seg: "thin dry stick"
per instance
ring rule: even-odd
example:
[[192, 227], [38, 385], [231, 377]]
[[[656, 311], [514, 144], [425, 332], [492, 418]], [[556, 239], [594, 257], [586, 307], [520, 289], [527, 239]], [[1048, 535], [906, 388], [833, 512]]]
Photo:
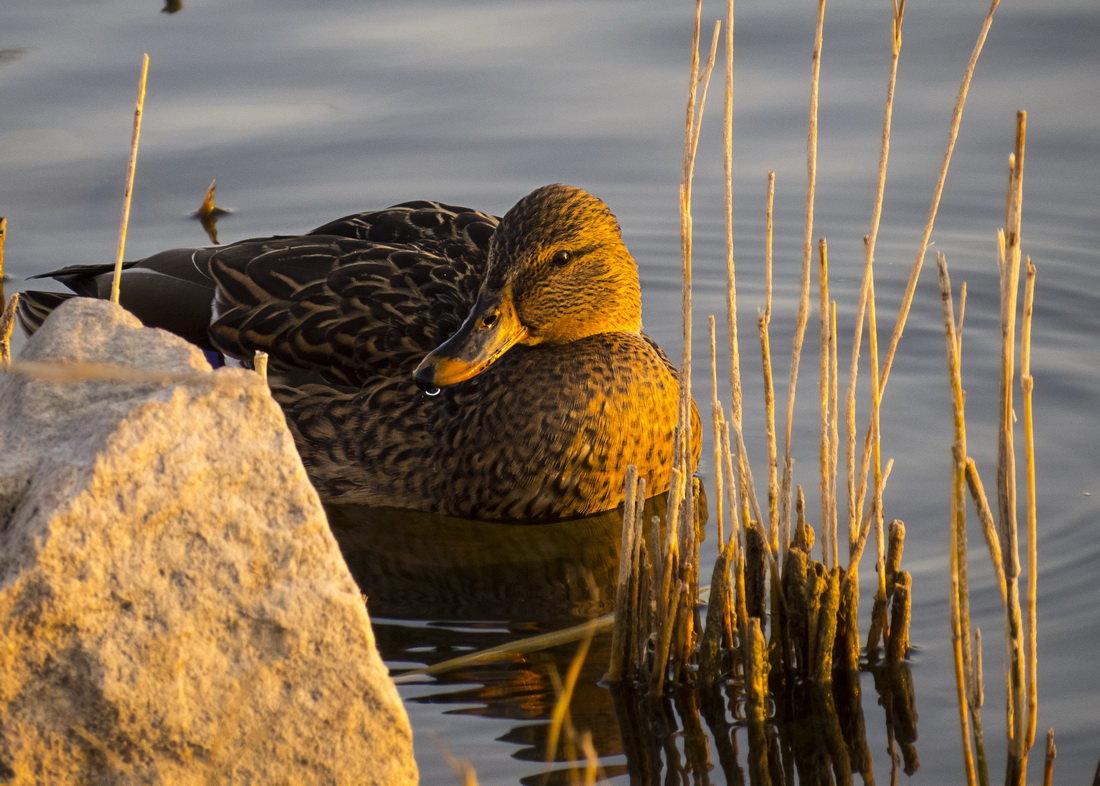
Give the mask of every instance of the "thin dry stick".
[[770, 346], [770, 326], [772, 306], [772, 263], [774, 216], [775, 171], [768, 171], [765, 216], [764, 281], [764, 306], [758, 320], [758, 329], [761, 345], [765, 410], [765, 434], [768, 451], [768, 504], [771, 542], [773, 550], [785, 554], [789, 533], [780, 544], [779, 494], [778, 477], [778, 456], [775, 423], [775, 397]]
[[979, 783], [985, 786], [989, 783], [987, 758], [985, 750], [983, 722], [981, 712], [984, 702], [984, 689], [982, 633], [980, 628], [975, 628], [971, 650], [973, 654], [970, 671], [966, 674], [969, 685], [968, 701], [970, 710], [970, 716], [973, 724], [974, 746], [976, 753], [977, 772]]
[[720, 438], [721, 408], [719, 397], [717, 377], [717, 363], [716, 359], [717, 349], [715, 317], [709, 314], [708, 319], [711, 379], [711, 400], [714, 460], [715, 472], [715, 518], [717, 526], [718, 543], [723, 544], [725, 540], [722, 474], [720, 470], [721, 462], [721, 442]]
[[254, 356], [254, 369], [262, 378], [266, 380], [268, 376], [268, 367], [269, 357], [268, 353], [257, 349]]
[[1027, 606], [1028, 721], [1025, 742], [1029, 748], [1034, 744], [1037, 720], [1037, 533], [1035, 445], [1033, 422], [1033, 393], [1034, 383], [1030, 367], [1031, 331], [1036, 270], [1029, 256], [1026, 260], [1026, 276], [1021, 339], [1021, 359], [1020, 368], [1023, 405], [1023, 417], [1025, 450], [1028, 580], [1026, 600]]
[[1027, 759], [1029, 750], [1027, 709], [1028, 695], [1026, 659], [1022, 613], [1019, 598], [1019, 553], [1016, 511], [1016, 483], [1013, 398], [1012, 387], [1015, 370], [1015, 330], [1021, 256], [1020, 235], [1026, 128], [1026, 113], [1019, 112], [1017, 119], [1015, 152], [1009, 157], [1009, 180], [1000, 270], [1001, 276], [1001, 324], [1002, 346], [1000, 390], [1000, 424], [998, 442], [997, 480], [998, 490], [998, 525], [1008, 584], [1009, 605], [1005, 610], [1005, 632], [1008, 655], [1006, 677], [1009, 700], [1006, 727], [1010, 745], [1005, 782], [1023, 784], [1026, 779]]
[[121, 215], [119, 237], [110, 300], [115, 303], [119, 303], [121, 277], [131, 206], [134, 180], [141, 128], [149, 64], [149, 54], [143, 54], [142, 65], [134, 116], [131, 144]]
[[7, 303], [0, 318], [0, 369], [8, 369], [11, 364], [11, 354], [10, 343], [21, 293], [14, 293]]
[[608, 614], [580, 624], [556, 631], [536, 635], [460, 656], [425, 667], [402, 672], [394, 677], [394, 682], [403, 683], [422, 676], [434, 676], [470, 666], [485, 664], [507, 659], [515, 656], [566, 644], [600, 632], [613, 626], [614, 614]]
[[[852, 550], [851, 563], [857, 566], [860, 561], [870, 534], [873, 517], [876, 513], [872, 510], [868, 510], [865, 514], [860, 524], [860, 533], [856, 540]], [[891, 460], [887, 461], [882, 471], [881, 487], [885, 490], [895, 461]], [[857, 571], [849, 570], [846, 575], [846, 581], [857, 578]]]
[[725, 47], [725, 96], [723, 118], [723, 142], [725, 229], [726, 233], [726, 289], [727, 295], [726, 310], [730, 365], [729, 380], [731, 395], [731, 419], [740, 428], [742, 424], [742, 396], [736, 294], [736, 276], [734, 256], [733, 213], [733, 140], [734, 76], [734, 0], [727, 0]]
[[[877, 308], [873, 276], [869, 282], [869, 299], [867, 305], [868, 335], [868, 350], [870, 365], [870, 383], [871, 389], [869, 418], [870, 434], [870, 455], [873, 485], [870, 512], [874, 526], [876, 550], [877, 586], [870, 633], [868, 639], [868, 649], [875, 640], [874, 631], [881, 632], [886, 626], [887, 587], [885, 581], [884, 561], [885, 557], [884, 506], [885, 477], [882, 470], [881, 433], [881, 410], [883, 390], [879, 382], [879, 362], [880, 358], [877, 325]], [[860, 510], [863, 506], [863, 490], [858, 501]], [[866, 477], [866, 469], [860, 475]]]
[[[693, 235], [691, 209], [691, 199], [695, 157], [701, 125], [702, 105], [709, 81], [703, 81], [704, 75], [709, 79], [717, 46], [717, 27], [712, 45], [712, 56], [701, 72], [699, 64], [699, 37], [701, 25], [701, 0], [697, 0], [693, 38], [688, 100], [686, 108], [680, 195], [680, 217], [682, 261], [682, 315], [683, 347], [680, 377], [679, 421], [675, 440], [674, 459], [683, 474], [687, 474], [690, 463], [689, 454], [692, 443], [691, 395], [692, 289], [692, 253]], [[680, 517], [681, 509], [670, 506], [670, 538], [677, 529], [688, 530], [687, 522], [692, 519], [693, 501], [689, 490], [684, 498], [683, 522]]]
[[814, 210], [817, 164], [817, 138], [820, 67], [823, 44], [823, 29], [826, 0], [818, 0], [818, 11], [811, 67], [810, 94], [807, 145], [807, 188], [800, 297], [793, 340], [788, 390], [783, 479], [781, 489], [783, 526], [789, 526], [793, 463], [792, 452], [792, 438], [795, 402], [799, 363], [808, 317]]
[[873, 263], [882, 210], [892, 134], [892, 115], [898, 66], [902, 44], [902, 29], [904, 18], [905, 0], [895, 1], [892, 24], [892, 53], [885, 98], [878, 173], [868, 234], [864, 238], [865, 265], [857, 306], [849, 372], [847, 428], [847, 454], [849, 505], [849, 541], [853, 541], [863, 502], [867, 471], [866, 460], [862, 463], [858, 495], [855, 484], [856, 413], [855, 409], [858, 366], [866, 310], [873, 293]]
[[984, 45], [1000, 0], [993, 0], [984, 20], [964, 73], [957, 96], [949, 128], [947, 145], [931, 203], [927, 221], [905, 289], [891, 339], [882, 365], [880, 386], [884, 394], [898, 345], [906, 323], [918, 280], [929, 244], [961, 122], [968, 92], [978, 60]]
[[[856, 423], [858, 367], [866, 304], [871, 286], [870, 264], [869, 259], [865, 254], [864, 273], [858, 298], [856, 323], [849, 369], [849, 382], [846, 394], [845, 419], [845, 458], [847, 489], [848, 539], [849, 557], [850, 561], [852, 547], [858, 537], [862, 505], [857, 494], [856, 475], [856, 459], [857, 427]], [[864, 239], [865, 247], [869, 239], [866, 235]], [[856, 566], [849, 564], [849, 570]]]
[[4, 291], [5, 274], [4, 271], [4, 248], [7, 231], [7, 221], [6, 217], [0, 216], [0, 303], [6, 303]]
[[965, 489], [965, 460], [967, 455], [965, 417], [965, 398], [962, 386], [960, 361], [958, 355], [959, 341], [956, 331], [950, 281], [944, 254], [938, 254], [937, 259], [948, 362], [948, 371], [952, 394], [954, 424], [951, 549], [950, 554], [950, 617], [956, 681], [956, 695], [959, 713], [964, 762], [968, 785], [977, 783], [968, 707], [974, 708], [968, 701], [968, 675], [973, 673], [969, 649], [970, 637], [967, 567]]
[[1044, 786], [1052, 786], [1053, 782], [1053, 777], [1054, 763], [1057, 753], [1054, 738], [1054, 730], [1052, 728], [1047, 730], [1046, 741], [1045, 756], [1044, 777], [1043, 782]]
[[972, 458], [967, 457], [965, 467], [967, 484], [977, 512], [990, 555], [995, 578], [997, 579], [1002, 602], [1006, 607], [1008, 603], [1008, 587], [1002, 557], [1002, 550], [993, 513], [987, 497], [975, 463]]
[[829, 424], [831, 419], [829, 408], [830, 329], [828, 277], [828, 257], [826, 240], [822, 237], [818, 244], [819, 255], [818, 274], [819, 352], [819, 402], [820, 424], [819, 455], [819, 481], [821, 500], [822, 562], [831, 568], [836, 566], [830, 559], [834, 549], [831, 540], [830, 514], [831, 500], [829, 485], [829, 457], [831, 453]]
[[[631, 619], [630, 610], [630, 597], [633, 589], [631, 579], [635, 567], [634, 563], [635, 549], [634, 539], [641, 536], [638, 530], [637, 498], [638, 475], [636, 466], [628, 465], [625, 478], [624, 508], [614, 614], [615, 623], [612, 630], [611, 655], [608, 678], [612, 682], [618, 682], [622, 677], [623, 666], [626, 665], [629, 633], [628, 626], [638, 624], [637, 620]], [[632, 671], [638, 664], [630, 663]]]
[[836, 300], [831, 300], [829, 304], [830, 325], [829, 330], [830, 339], [829, 352], [829, 409], [830, 413], [829, 434], [830, 449], [828, 459], [829, 501], [832, 554], [833, 567], [839, 566], [838, 541], [838, 518], [836, 489], [839, 439], [838, 424], [838, 361]]
[[141, 384], [150, 383], [162, 384], [181, 383], [210, 379], [210, 373], [199, 371], [177, 372], [161, 372], [153, 370], [125, 367], [113, 365], [76, 362], [32, 361], [21, 360], [10, 363], [9, 371], [19, 373], [41, 381], [56, 383], [71, 383], [101, 380]]
[[694, 520], [694, 496], [692, 492], [690, 453], [692, 442], [691, 376], [692, 310], [692, 237], [691, 199], [695, 160], [709, 81], [715, 63], [721, 23], [715, 24], [708, 58], [703, 68], [699, 68], [699, 35], [701, 24], [701, 0], [697, 0], [695, 19], [688, 102], [686, 110], [682, 181], [680, 192], [682, 267], [683, 358], [681, 365], [679, 416], [676, 439], [674, 480], [681, 489], [670, 488], [669, 521], [665, 563], [666, 572], [661, 587], [661, 630], [659, 640], [657, 680], [654, 689], [660, 692], [669, 664], [677, 673], [687, 662], [686, 652], [671, 649], [674, 640], [687, 648], [691, 641], [692, 616], [681, 600], [681, 581], [685, 582], [693, 599], [697, 585], [696, 564], [697, 545]]

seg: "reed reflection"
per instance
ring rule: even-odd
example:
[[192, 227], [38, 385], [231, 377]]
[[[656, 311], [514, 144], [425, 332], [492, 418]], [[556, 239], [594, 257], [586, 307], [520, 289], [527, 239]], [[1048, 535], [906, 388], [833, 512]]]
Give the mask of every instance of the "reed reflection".
[[[354, 577], [367, 598], [377, 643], [383, 658], [399, 672], [402, 666], [430, 666], [455, 657], [571, 626], [612, 612], [621, 534], [621, 511], [552, 524], [501, 524], [392, 509], [343, 506], [329, 508], [330, 523]], [[417, 683], [439, 685], [440, 691], [409, 698], [413, 702], [454, 705], [453, 714], [486, 716], [516, 721], [500, 741], [515, 746], [512, 757], [531, 763], [529, 779], [544, 783], [548, 733], [560, 685], [579, 646], [574, 641], [533, 652], [510, 654], [495, 662], [456, 668]], [[578, 734], [588, 730], [601, 761], [624, 752], [612, 697], [601, 684], [609, 658], [610, 635], [601, 633], [593, 638], [569, 706], [570, 722]], [[575, 740], [565, 740], [549, 758], [557, 763], [573, 760]], [[569, 768], [556, 764], [548, 782], [570, 782]], [[663, 513], [664, 498], [647, 503], [651, 516]], [[603, 772], [611, 777], [626, 768], [604, 763]]]
[[[846, 784], [875, 782], [867, 740], [861, 674], [871, 671], [879, 705], [883, 706], [892, 762], [891, 781], [916, 769], [916, 719], [911, 675], [907, 663], [862, 664], [858, 673], [839, 664], [821, 680], [774, 673], [769, 706], [759, 721], [747, 710], [745, 688], [738, 674], [674, 685], [660, 695], [627, 681], [609, 685], [605, 678], [612, 653], [607, 629], [593, 637], [569, 704], [566, 730], [557, 736], [551, 723], [562, 683], [579, 646], [576, 640], [529, 652], [510, 646], [527, 637], [571, 627], [613, 611], [622, 528], [620, 512], [553, 524], [523, 525], [473, 521], [400, 510], [346, 506], [329, 509], [330, 523], [356, 581], [367, 598], [378, 647], [396, 673], [501, 646], [506, 652], [494, 661], [465, 664], [431, 676], [410, 677], [417, 686], [438, 686], [438, 690], [407, 697], [406, 701], [447, 706], [447, 713], [509, 720], [512, 726], [496, 741], [510, 746], [523, 783], [580, 783], [585, 758], [578, 741], [584, 732], [590, 733], [602, 777], [628, 776], [631, 783], [764, 784]], [[647, 501], [644, 516], [664, 521], [664, 497]]]

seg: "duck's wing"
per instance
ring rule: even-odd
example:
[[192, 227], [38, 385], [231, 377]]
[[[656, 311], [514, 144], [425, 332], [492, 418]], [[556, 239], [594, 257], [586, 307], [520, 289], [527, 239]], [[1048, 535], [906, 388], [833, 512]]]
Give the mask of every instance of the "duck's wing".
[[352, 214], [322, 225], [306, 234], [340, 236], [378, 243], [426, 245], [433, 246], [445, 256], [452, 257], [473, 253], [481, 256], [487, 249], [490, 238], [499, 223], [500, 218], [473, 209], [432, 201], [418, 200], [402, 203], [382, 210]]
[[319, 374], [334, 383], [359, 385], [374, 377], [409, 375], [424, 355], [455, 332], [474, 302], [484, 270], [488, 243], [498, 220], [477, 211], [429, 202], [416, 202], [346, 217], [300, 237], [247, 242], [213, 250], [207, 268], [217, 287], [210, 336], [221, 352], [250, 359], [258, 349], [268, 353], [274, 369]]

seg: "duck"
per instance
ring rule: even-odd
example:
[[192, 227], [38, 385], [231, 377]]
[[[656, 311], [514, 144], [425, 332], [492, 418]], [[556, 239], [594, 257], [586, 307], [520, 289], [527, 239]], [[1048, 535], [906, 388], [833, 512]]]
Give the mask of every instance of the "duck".
[[[268, 353], [270, 391], [281, 406], [308, 474], [324, 502], [410, 509], [476, 520], [544, 522], [597, 514], [622, 504], [627, 466], [636, 466], [651, 495], [669, 489], [681, 388], [677, 368], [642, 328], [639, 273], [613, 213], [602, 200], [581, 188], [553, 183], [530, 192], [501, 217], [435, 201], [418, 200], [340, 218], [302, 235], [250, 239], [220, 246], [168, 250], [124, 265], [120, 302], [146, 325], [168, 329], [202, 348], [212, 358], [248, 364], [258, 351]], [[37, 276], [63, 283], [72, 293], [25, 291], [18, 316], [30, 334], [64, 298], [109, 296], [112, 265], [72, 265]], [[698, 462], [700, 425], [695, 403], [690, 402], [691, 470]]]

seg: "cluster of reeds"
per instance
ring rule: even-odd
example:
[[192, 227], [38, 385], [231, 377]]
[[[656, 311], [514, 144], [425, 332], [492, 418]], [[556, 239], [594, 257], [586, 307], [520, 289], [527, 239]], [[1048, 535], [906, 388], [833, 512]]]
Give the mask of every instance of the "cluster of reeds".
[[[1001, 345], [999, 389], [999, 421], [996, 478], [996, 511], [991, 505], [976, 464], [968, 452], [962, 372], [962, 326], [965, 309], [965, 285], [956, 311], [945, 255], [937, 256], [954, 415], [951, 576], [951, 627], [963, 749], [968, 783], [988, 783], [988, 770], [982, 731], [981, 710], [984, 699], [980, 629], [972, 629], [969, 606], [967, 527], [967, 491], [973, 501], [988, 549], [1005, 614], [1007, 754], [1005, 784], [1025, 784], [1029, 751], [1034, 743], [1037, 715], [1036, 589], [1037, 581], [1035, 459], [1032, 407], [1033, 381], [1030, 370], [1031, 323], [1036, 271], [1029, 258], [1021, 264], [1021, 216], [1026, 134], [1026, 112], [1018, 112], [1015, 149], [1010, 156], [1004, 228], [998, 233]], [[1018, 378], [1021, 391], [1025, 489], [1023, 502], [1027, 567], [1023, 606], [1021, 602], [1020, 534], [1017, 515], [1016, 422], [1013, 387]], [[1048, 732], [1046, 782], [1050, 782], [1053, 760], [1053, 730]], [[1021, 269], [1025, 277], [1022, 310], [1019, 300]], [[1017, 346], [1017, 318], [1021, 321]]]
[[[905, 528], [899, 520], [886, 527], [884, 492], [892, 464], [884, 460], [880, 435], [880, 406], [929, 245], [970, 83], [999, 2], [992, 1], [963, 75], [926, 224], [886, 349], [879, 348], [873, 264], [889, 159], [893, 102], [905, 9], [905, 0], [895, 1], [880, 158], [854, 323], [843, 418], [846, 495], [839, 482], [841, 441], [836, 302], [830, 298], [827, 242], [814, 239], [818, 88], [826, 1], [819, 0], [811, 73], [807, 167], [808, 176], [800, 295], [791, 354], [782, 451], [776, 428], [771, 322], [773, 172], [768, 178], [764, 259], [765, 301], [757, 322], [763, 382], [767, 506], [761, 507], [747, 454], [741, 421], [741, 384], [732, 221], [732, 131], [733, 2], [727, 0], [725, 138], [729, 408], [721, 400], [715, 365], [717, 341], [714, 317], [710, 317], [711, 405], [715, 467], [712, 506], [721, 550], [712, 575], [705, 627], [692, 612], [698, 586], [698, 544], [701, 537], [686, 451], [693, 423], [683, 403], [667, 528], [644, 522], [639, 515], [645, 480], [628, 474], [620, 577], [610, 679], [659, 694], [668, 685], [708, 685], [733, 680], [742, 687], [751, 748], [769, 749], [765, 720], [772, 708], [778, 715], [797, 693], [814, 708], [858, 698], [860, 660], [879, 667], [876, 677], [908, 768], [915, 766], [915, 715], [908, 673], [898, 668], [907, 656], [912, 580], [901, 567]], [[950, 292], [941, 262], [959, 429], [954, 503], [952, 623], [959, 662], [959, 694], [970, 783], [976, 782], [970, 742], [969, 719], [980, 744], [981, 671], [968, 627], [963, 488], [968, 483], [978, 506], [1005, 602], [1008, 649], [1009, 743], [1008, 783], [1022, 783], [1035, 726], [1034, 659], [1034, 479], [1027, 344], [1033, 278], [1030, 266], [1025, 298], [1021, 366], [1027, 450], [1029, 564], [1026, 625], [1020, 605], [1014, 487], [1012, 380], [1019, 251], [1019, 195], [1023, 163], [1022, 126], [1020, 148], [1015, 155], [1002, 248], [1002, 325], [1005, 337], [997, 526], [965, 447], [957, 364], [961, 343], [951, 321]], [[819, 340], [819, 525], [811, 526], [801, 490], [793, 484], [792, 435], [802, 345], [809, 322], [815, 267]], [[691, 396], [691, 192], [700, 118], [717, 47], [718, 28], [703, 66], [698, 50], [702, 0], [697, 1], [681, 192], [684, 299], [683, 401]], [[860, 637], [858, 568], [872, 534], [875, 545], [876, 590], [866, 638]], [[868, 380], [867, 431], [857, 431], [857, 382], [864, 367]], [[864, 757], [853, 747], [854, 735], [844, 757], [833, 757], [837, 775]], [[769, 757], [755, 759], [753, 782], [769, 782]], [[846, 511], [848, 531], [841, 536], [839, 522]], [[816, 698], [799, 693], [817, 685]]]

